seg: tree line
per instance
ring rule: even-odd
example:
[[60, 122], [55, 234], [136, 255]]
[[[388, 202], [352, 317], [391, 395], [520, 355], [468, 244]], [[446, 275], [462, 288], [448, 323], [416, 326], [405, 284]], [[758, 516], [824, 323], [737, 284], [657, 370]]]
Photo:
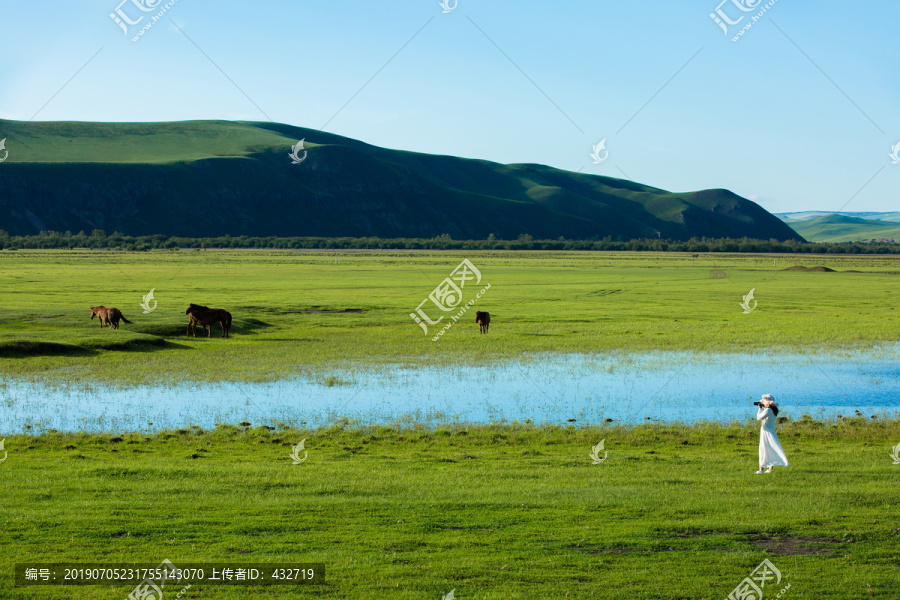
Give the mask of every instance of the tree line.
[[79, 233], [47, 231], [27, 236], [13, 236], [0, 229], [0, 250], [29, 249], [74, 249], [78, 248], [135, 251], [190, 249], [347, 249], [489, 250], [629, 251], [763, 253], [881, 254], [900, 254], [900, 243], [884, 241], [862, 241], [837, 243], [766, 240], [746, 238], [692, 238], [684, 241], [652, 238], [624, 240], [609, 236], [594, 240], [572, 240], [561, 238], [554, 240], [536, 240], [526, 233], [513, 240], [501, 240], [492, 235], [483, 240], [455, 240], [446, 234], [431, 238], [327, 237], [224, 236], [208, 237], [186, 237], [163, 235], [132, 236], [115, 232], [108, 234], [101, 230]]

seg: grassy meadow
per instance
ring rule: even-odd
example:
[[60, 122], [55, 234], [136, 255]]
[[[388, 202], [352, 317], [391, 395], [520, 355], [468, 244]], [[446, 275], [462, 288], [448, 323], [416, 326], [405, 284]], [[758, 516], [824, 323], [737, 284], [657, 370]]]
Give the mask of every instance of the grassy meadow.
[[[740, 351], [807, 351], [879, 344], [900, 339], [900, 311], [896, 310], [900, 258], [796, 256], [636, 253], [449, 252], [384, 252], [164, 251], [150, 253], [38, 251], [4, 251], [0, 253], [0, 374], [26, 380], [128, 384], [192, 381], [265, 381], [294, 376], [328, 376], [328, 370], [353, 364], [468, 364], [554, 352], [622, 352], [651, 350]], [[489, 335], [480, 336], [471, 311], [435, 342], [409, 316], [465, 257], [482, 272], [481, 286], [492, 286], [471, 310], [487, 310], [493, 316]], [[230, 338], [187, 338], [185, 310], [190, 302], [228, 309], [235, 317]], [[89, 316], [92, 305], [117, 306], [134, 324], [103, 330]], [[757, 310], [745, 315], [739, 303], [752, 288]], [[154, 288], [155, 311], [142, 315], [141, 300]], [[797, 267], [830, 267], [834, 272], [784, 270]], [[439, 313], [428, 301], [432, 320]], [[475, 294], [465, 288], [465, 302]]]
[[[123, 599], [133, 586], [11, 587], [14, 562], [212, 562], [261, 563], [317, 562], [325, 565], [325, 585], [314, 587], [192, 587], [186, 598], [385, 598], [438, 600], [455, 588], [455, 598], [514, 599], [724, 598], [766, 557], [783, 573], [781, 585], [766, 588], [766, 599], [790, 583], [785, 599], [855, 598], [896, 600], [900, 578], [899, 466], [892, 465], [889, 448], [900, 439], [900, 422], [847, 419], [831, 424], [800, 420], [784, 424], [779, 433], [792, 466], [755, 476], [758, 431], [755, 426], [536, 427], [529, 424], [424, 430], [385, 427], [349, 428], [341, 424], [317, 432], [224, 426], [208, 431], [193, 429], [121, 436], [51, 433], [6, 438], [9, 457], [0, 467], [4, 551], [0, 556], [0, 597], [12, 600]], [[294, 466], [289, 447], [305, 438], [308, 458]], [[594, 465], [587, 454], [600, 439], [605, 439], [606, 461]]]
[[[8, 456], [0, 465], [0, 598], [14, 600], [124, 599], [134, 586], [13, 587], [13, 566], [23, 562], [323, 563], [326, 583], [316, 587], [260, 587], [192, 586], [182, 598], [344, 598], [441, 599], [453, 589], [457, 599], [724, 598], [766, 558], [784, 574], [780, 586], [765, 588], [765, 598], [797, 599], [900, 598], [900, 469], [888, 454], [900, 441], [900, 420], [857, 416], [826, 422], [782, 418], [777, 430], [792, 466], [757, 476], [757, 423], [576, 426], [525, 423], [376, 426], [342, 420], [317, 431], [234, 423], [150, 433], [0, 432]], [[900, 332], [896, 298], [900, 259], [878, 257], [500, 252], [379, 252], [176, 251], [141, 253], [74, 251], [2, 251], [0, 255], [0, 380], [57, 385], [120, 385], [270, 381], [296, 376], [325, 381], [341, 368], [376, 369], [381, 365], [457, 365], [516, 359], [539, 360], [544, 352], [624, 353], [654, 350], [819, 352], [897, 342]], [[465, 289], [466, 300], [488, 283], [492, 286], [471, 310], [435, 343], [408, 316], [465, 257], [483, 273], [480, 285]], [[190, 302], [225, 308], [235, 316], [231, 338], [188, 338], [184, 311]], [[117, 306], [135, 324], [101, 330], [89, 317], [91, 305]], [[473, 310], [487, 310], [493, 316], [489, 335], [479, 335]], [[291, 447], [305, 439], [308, 459], [292, 465]], [[594, 465], [588, 453], [603, 439], [607, 460]], [[156, 308], [147, 315], [138, 305], [153, 287]], [[739, 304], [752, 288], [757, 308], [746, 315]]]

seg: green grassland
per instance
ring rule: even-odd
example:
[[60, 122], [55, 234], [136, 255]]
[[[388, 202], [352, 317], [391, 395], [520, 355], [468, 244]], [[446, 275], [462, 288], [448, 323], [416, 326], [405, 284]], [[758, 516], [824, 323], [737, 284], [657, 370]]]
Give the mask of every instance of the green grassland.
[[[133, 586], [11, 587], [11, 573], [15, 562], [222, 562], [255, 563], [315, 562], [324, 564], [326, 584], [318, 588], [262, 587], [253, 589], [204, 586], [190, 589], [187, 598], [440, 598], [453, 588], [457, 599], [564, 598], [723, 598], [766, 557], [783, 573], [787, 599], [898, 598], [900, 531], [898, 496], [900, 466], [892, 465], [889, 450], [900, 438], [900, 422], [854, 418], [826, 424], [803, 418], [778, 427], [791, 465], [770, 475], [755, 475], [758, 434], [755, 424], [566, 428], [519, 424], [439, 429], [347, 427], [346, 422], [318, 432], [229, 426], [119, 436], [51, 433], [7, 437], [8, 458], [0, 467], [4, 551], [0, 556], [0, 597], [11, 599], [123, 599]], [[293, 465], [289, 447], [305, 438], [308, 459]], [[608, 460], [594, 465], [587, 454], [603, 438]]]
[[[350, 365], [474, 364], [553, 352], [621, 352], [663, 350], [723, 351], [778, 350], [804, 351], [871, 346], [900, 339], [900, 311], [896, 310], [900, 259], [887, 257], [781, 256], [703, 254], [699, 256], [660, 253], [396, 252], [157, 251], [146, 253], [70, 251], [0, 251], [0, 374], [31, 380], [135, 384], [189, 381], [265, 381], [294, 376], [323, 376]], [[465, 257], [471, 260], [491, 287], [472, 309], [492, 313], [491, 333], [480, 336], [471, 311], [435, 342], [408, 316]], [[190, 302], [225, 308], [234, 315], [231, 338], [187, 338], [185, 310]], [[89, 315], [92, 305], [117, 306], [134, 324], [103, 330]], [[143, 314], [139, 304], [152, 287], [157, 305], [151, 314]], [[745, 315], [739, 302], [753, 288], [757, 309]], [[836, 272], [785, 270], [794, 266], [826, 266]], [[466, 288], [466, 302], [475, 295]]]
[[[318, 430], [231, 424], [149, 433], [90, 434], [54, 432], [7, 435], [0, 477], [0, 598], [12, 600], [122, 600], [134, 586], [12, 587], [13, 567], [24, 562], [323, 563], [326, 583], [316, 588], [192, 586], [183, 599], [306, 598], [440, 599], [453, 588], [456, 599], [724, 598], [766, 557], [785, 576], [780, 586], [765, 589], [767, 600], [790, 583], [782, 599], [898, 598], [900, 540], [899, 469], [888, 454], [900, 441], [900, 420], [860, 416], [825, 422], [781, 417], [778, 432], [792, 466], [756, 476], [758, 424], [535, 426], [531, 422], [427, 427], [407, 422], [377, 427], [342, 420]], [[322, 379], [347, 368], [375, 369], [384, 364], [453, 365], [516, 359], [538, 360], [546, 352], [628, 353], [661, 349], [727, 352], [865, 348], [898, 340], [896, 301], [898, 258], [858, 257], [507, 252], [364, 252], [182, 251], [138, 253], [74, 251], [0, 251], [0, 378], [40, 382], [121, 384], [272, 380], [294, 376]], [[491, 333], [480, 336], [471, 311], [435, 343], [408, 316], [464, 257], [471, 260], [491, 287], [473, 308], [492, 312]], [[235, 315], [231, 338], [186, 338], [184, 309], [192, 302], [227, 308]], [[118, 306], [134, 324], [102, 330], [88, 317], [91, 305]], [[305, 439], [308, 459], [292, 465], [291, 447]], [[593, 465], [588, 452], [603, 439], [608, 459]], [[739, 302], [754, 287], [757, 309], [745, 315]], [[157, 306], [143, 315], [139, 304], [152, 287]], [[784, 269], [826, 266], [835, 272]]]

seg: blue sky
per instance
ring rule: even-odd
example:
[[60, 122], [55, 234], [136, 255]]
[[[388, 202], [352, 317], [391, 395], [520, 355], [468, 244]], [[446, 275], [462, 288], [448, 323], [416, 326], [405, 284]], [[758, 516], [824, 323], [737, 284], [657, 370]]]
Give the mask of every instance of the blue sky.
[[[767, 4], [760, 0], [608, 1], [549, 2], [460, 0], [446, 15], [437, 0], [397, 0], [390, 2], [283, 0], [250, 2], [179, 0], [135, 43], [130, 37], [165, 5], [144, 13], [128, 0], [120, 8], [131, 20], [147, 16], [126, 35], [109, 17], [122, 0], [42, 1], [0, 0], [3, 52], [0, 58], [0, 118], [25, 120], [162, 121], [197, 119], [270, 120], [329, 131], [390, 148], [482, 158], [505, 163], [530, 162], [632, 180], [675, 191], [723, 187], [754, 200], [772, 212], [808, 210], [900, 210], [900, 164], [891, 164], [890, 149], [900, 141], [900, 61], [895, 30], [900, 4], [886, 0], [829, 4], [778, 0], [734, 43], [731, 37]], [[745, 17], [725, 34], [709, 16], [718, 8], [732, 21]], [[607, 161], [594, 165], [590, 147], [606, 137]]]

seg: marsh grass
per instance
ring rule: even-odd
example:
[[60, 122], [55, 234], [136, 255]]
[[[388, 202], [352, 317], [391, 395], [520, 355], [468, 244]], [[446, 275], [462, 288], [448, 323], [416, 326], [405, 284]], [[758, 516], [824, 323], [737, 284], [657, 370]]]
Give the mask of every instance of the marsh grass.
[[[784, 422], [778, 431], [792, 465], [767, 476], [754, 476], [759, 429], [752, 423], [581, 427], [538, 427], [528, 422], [486, 425], [450, 424], [433, 429], [423, 425], [357, 426], [345, 418], [318, 430], [276, 429], [251, 424], [105, 435], [54, 432], [7, 437], [8, 460], [1, 464], [4, 550], [0, 555], [0, 596], [16, 600], [62, 598], [124, 598], [128, 587], [11, 588], [12, 564], [25, 561], [208, 562], [323, 562], [328, 585], [318, 589], [194, 587], [191, 598], [439, 598], [455, 587], [457, 598], [723, 598], [766, 557], [783, 572], [791, 598], [897, 598], [899, 532], [897, 489], [900, 467], [890, 464], [889, 449], [900, 441], [900, 421], [854, 417], [824, 422], [807, 419]], [[606, 441], [607, 461], [593, 466], [587, 453], [601, 438]], [[305, 438], [308, 461], [292, 466], [290, 447]]]

